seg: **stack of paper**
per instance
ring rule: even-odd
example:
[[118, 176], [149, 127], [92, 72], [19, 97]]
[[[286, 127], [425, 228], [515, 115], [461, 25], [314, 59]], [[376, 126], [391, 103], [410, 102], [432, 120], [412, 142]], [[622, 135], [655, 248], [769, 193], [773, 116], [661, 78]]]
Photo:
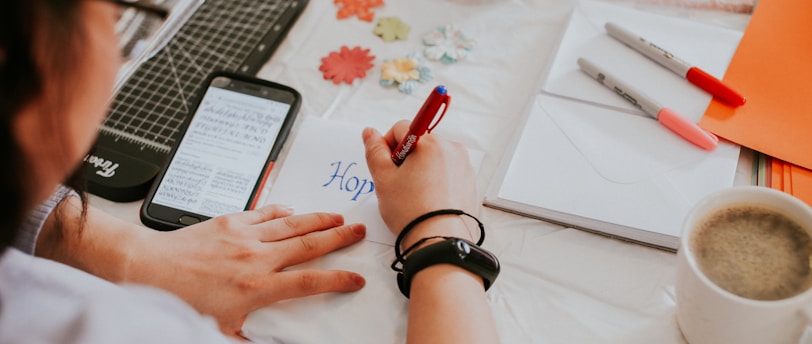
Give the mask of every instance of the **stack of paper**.
[[812, 41], [809, 37], [809, 24], [812, 20], [812, 2], [804, 0], [781, 1], [777, 0], [762, 0], [755, 11], [724, 80], [744, 93], [748, 100], [744, 106], [731, 108], [715, 101], [711, 103], [699, 125], [730, 140], [773, 158], [766, 166], [767, 182], [762, 184], [794, 195], [812, 206], [812, 136], [808, 133], [812, 125], [812, 118], [807, 107], [812, 93]]
[[625, 80], [658, 101], [695, 121], [699, 120], [711, 99], [710, 95], [606, 34], [604, 25], [608, 20], [620, 24], [718, 77], [723, 75], [741, 37], [741, 32], [671, 17], [667, 17], [601, 2], [581, 1], [576, 5], [555, 57], [541, 85], [541, 90], [527, 110], [525, 122], [519, 125], [516, 137], [486, 195], [485, 205], [670, 250], [677, 249], [683, 219], [691, 207], [705, 195], [732, 185], [738, 160], [739, 146], [722, 141], [713, 153], [702, 150], [676, 135], [624, 99], [580, 71], [576, 62], [579, 57], [584, 57]]
[[758, 0], [674, 0], [612, 0], [610, 1], [621, 3], [653, 4], [660, 5], [666, 5], [699, 9], [726, 11], [740, 13], [751, 13], [753, 10]]
[[764, 185], [793, 195], [812, 207], [812, 171], [784, 161], [771, 157], [767, 157], [769, 162], [766, 166], [767, 170], [767, 178]]
[[752, 180], [753, 185], [768, 187], [791, 194], [811, 206], [812, 206], [812, 170], [806, 169], [794, 164], [786, 162], [762, 153], [754, 152]]

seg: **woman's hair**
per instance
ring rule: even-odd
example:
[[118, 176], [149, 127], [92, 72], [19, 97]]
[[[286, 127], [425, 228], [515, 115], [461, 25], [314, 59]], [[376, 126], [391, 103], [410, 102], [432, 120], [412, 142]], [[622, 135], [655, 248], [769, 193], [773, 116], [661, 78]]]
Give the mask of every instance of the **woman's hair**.
[[[0, 253], [14, 243], [20, 225], [33, 204], [31, 188], [37, 182], [32, 180], [32, 157], [26, 157], [13, 133], [15, 118], [26, 106], [35, 101], [42, 104], [40, 115], [50, 117], [48, 121], [51, 125], [41, 139], [43, 144], [49, 145], [57, 152], [67, 149], [69, 137], [61, 131], [71, 119], [68, 114], [59, 112], [70, 100], [72, 74], [80, 58], [84, 34], [84, 26], [80, 17], [80, 0], [1, 0], [0, 5], [0, 155], [4, 160], [0, 177], [0, 191], [4, 204], [0, 209]], [[77, 169], [65, 184], [83, 194], [82, 171]], [[63, 152], [62, 156], [67, 160], [71, 155]], [[82, 201], [86, 206], [86, 198], [82, 195]]]

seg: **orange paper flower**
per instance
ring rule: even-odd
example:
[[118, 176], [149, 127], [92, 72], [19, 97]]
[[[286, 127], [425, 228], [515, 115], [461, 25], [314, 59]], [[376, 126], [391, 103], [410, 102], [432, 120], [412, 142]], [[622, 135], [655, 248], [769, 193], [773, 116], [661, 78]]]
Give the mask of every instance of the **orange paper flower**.
[[385, 60], [382, 65], [382, 70], [380, 82], [381, 86], [389, 86], [397, 84], [400, 91], [406, 94], [410, 94], [418, 87], [418, 83], [423, 83], [429, 81], [433, 78], [433, 74], [429, 67], [424, 65], [424, 61], [419, 52], [409, 54], [402, 58], [398, 58], [390, 60]]
[[353, 80], [357, 78], [362, 78], [366, 76], [366, 71], [373, 67], [372, 62], [376, 56], [369, 55], [370, 50], [361, 48], [357, 46], [351, 49], [346, 46], [342, 46], [339, 52], [332, 52], [327, 56], [321, 59], [322, 63], [319, 69], [323, 72], [325, 81], [331, 79], [335, 85], [343, 81], [348, 84], [352, 84]]
[[366, 21], [371, 22], [374, 17], [374, 13], [371, 8], [383, 5], [383, 0], [334, 0], [334, 3], [338, 5], [342, 5], [337, 14], [337, 19], [345, 19], [355, 14], [360, 19]]

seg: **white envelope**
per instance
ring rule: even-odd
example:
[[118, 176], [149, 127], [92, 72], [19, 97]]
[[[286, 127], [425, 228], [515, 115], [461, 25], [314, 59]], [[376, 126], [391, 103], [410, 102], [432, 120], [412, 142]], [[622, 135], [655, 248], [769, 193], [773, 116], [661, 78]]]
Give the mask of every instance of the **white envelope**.
[[559, 102], [553, 99], [541, 104], [550, 117], [602, 177], [612, 182], [621, 183], [635, 183], [719, 155], [731, 156], [739, 153], [724, 143], [713, 153], [705, 152], [679, 137], [614, 92], [579, 70], [576, 60], [580, 57], [585, 57], [665, 106], [698, 123], [712, 97], [686, 80], [608, 35], [603, 25], [610, 21], [627, 28], [666, 50], [716, 76], [721, 79], [743, 33], [734, 30], [693, 22], [685, 19], [662, 16], [602, 2], [582, 1], [577, 3], [542, 88], [544, 92], [596, 105], [581, 107], [574, 113], [558, 106]]
[[608, 35], [603, 27], [605, 23], [611, 21], [633, 32], [690, 64], [696, 66], [720, 79], [722, 78], [743, 34], [739, 31], [684, 19], [643, 12], [626, 7], [600, 2], [582, 0], [576, 4], [554, 60], [550, 65], [542, 89], [552, 94], [608, 106], [644, 116], [643, 112], [579, 70], [576, 60], [580, 57], [586, 58], [661, 104], [695, 121], [701, 118], [711, 99], [709, 94], [662, 66]]
[[488, 193], [485, 204], [582, 228], [676, 249], [682, 220], [693, 204], [709, 193], [733, 185], [740, 147], [724, 141], [712, 152], [705, 151], [684, 140], [607, 88], [580, 71], [576, 62], [578, 57], [586, 57], [663, 104], [696, 121], [700, 119], [711, 98], [707, 93], [609, 36], [602, 27], [605, 22], [612, 21], [640, 34], [687, 61], [693, 61], [711, 74], [721, 77], [741, 36], [740, 32], [594, 1], [582, 1], [576, 5], [555, 57], [549, 68], [540, 93], [528, 107], [528, 116], [516, 140], [514, 153], [502, 165], [502, 175]]
[[[622, 116], [637, 119], [627, 123], [639, 127], [645, 127], [642, 122], [650, 120], [620, 112], [597, 111], [594, 106], [543, 94], [534, 98], [537, 106], [533, 106], [500, 187], [490, 201], [504, 207], [505, 201], [523, 213], [579, 227], [642, 241], [676, 250], [683, 219], [694, 204], [708, 194], [732, 185], [738, 160], [738, 146], [724, 143], [704, 158], [665, 168], [669, 156], [660, 154], [645, 142], [657, 134], [628, 135], [616, 140], [609, 137], [622, 134], [620, 128], [604, 125]], [[579, 146], [554, 119], [568, 114], [585, 122], [598, 119], [594, 124], [604, 130], [584, 130], [584, 135], [601, 134]], [[613, 158], [615, 164], [627, 164], [628, 172], [649, 163], [648, 173], [659, 167], [664, 171], [648, 177], [630, 173], [629, 180], [609, 180], [605, 172], [595, 167], [601, 164], [612, 164]], [[585, 155], [583, 149], [589, 149], [594, 155], [590, 158]], [[672, 144], [681, 143], [679, 138], [673, 138]], [[601, 141], [613, 143], [601, 146]], [[662, 162], [653, 162], [659, 156]]]

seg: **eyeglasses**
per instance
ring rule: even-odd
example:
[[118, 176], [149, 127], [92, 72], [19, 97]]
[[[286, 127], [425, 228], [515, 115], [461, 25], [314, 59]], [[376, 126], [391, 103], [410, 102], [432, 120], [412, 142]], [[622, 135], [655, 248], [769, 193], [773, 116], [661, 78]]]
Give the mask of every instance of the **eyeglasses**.
[[169, 15], [169, 10], [163, 7], [153, 4], [147, 2], [142, 0], [104, 0], [118, 5], [118, 6], [133, 8], [140, 11], [157, 16], [164, 21]]
[[116, 29], [123, 58], [125, 62], [137, 56], [143, 50], [144, 42], [152, 38], [155, 33], [163, 26], [164, 22], [169, 16], [170, 10], [165, 7], [154, 4], [149, 0], [101, 0], [118, 6], [122, 10], [119, 14], [119, 18], [116, 24]]

